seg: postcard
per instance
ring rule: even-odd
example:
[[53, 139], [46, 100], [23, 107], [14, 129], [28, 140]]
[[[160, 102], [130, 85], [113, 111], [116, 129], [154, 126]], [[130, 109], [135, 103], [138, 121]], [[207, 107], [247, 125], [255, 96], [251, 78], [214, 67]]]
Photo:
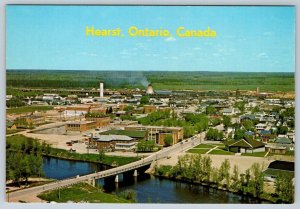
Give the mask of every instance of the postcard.
[[294, 203], [295, 191], [295, 6], [197, 6], [55, 5], [12, 5], [6, 5], [6, 202], [21, 203], [136, 203], [253, 204], [289, 204]]

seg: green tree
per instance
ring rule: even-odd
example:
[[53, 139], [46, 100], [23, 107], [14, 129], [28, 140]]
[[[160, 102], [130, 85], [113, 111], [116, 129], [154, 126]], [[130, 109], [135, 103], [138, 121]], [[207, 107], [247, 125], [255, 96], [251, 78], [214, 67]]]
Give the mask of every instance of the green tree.
[[247, 131], [254, 131], [254, 125], [252, 121], [250, 120], [244, 120], [242, 123], [242, 124]]
[[130, 105], [126, 106], [124, 109], [124, 111], [129, 112], [135, 109], [134, 108], [134, 107]]
[[245, 103], [246, 102], [243, 101], [235, 103], [234, 107], [238, 108], [242, 113], [244, 112], [245, 108]]
[[207, 106], [206, 109], [206, 114], [209, 115], [215, 115], [217, 113], [217, 109], [214, 107], [210, 105], [211, 106]]
[[171, 134], [170, 134], [166, 135], [166, 136], [164, 140], [165, 145], [168, 146], [172, 145], [173, 143], [173, 138]]
[[239, 188], [239, 170], [237, 165], [234, 165], [232, 178], [231, 179], [232, 181], [231, 188], [235, 190], [236, 192]]
[[227, 115], [223, 116], [223, 123], [225, 128], [230, 127], [232, 125], [231, 121], [231, 117], [229, 116], [225, 116]]
[[230, 163], [228, 159], [225, 159], [222, 163], [220, 168], [219, 171], [219, 181], [221, 185], [223, 181], [224, 179], [225, 181], [226, 187], [229, 188], [230, 186]]
[[236, 129], [234, 134], [234, 138], [235, 140], [239, 140], [245, 138], [246, 134], [245, 135], [245, 130], [240, 129]]
[[102, 162], [104, 161], [105, 157], [105, 150], [103, 148], [99, 148], [98, 151], [98, 158], [99, 162], [103, 163]]
[[145, 95], [143, 96], [142, 96], [140, 100], [140, 104], [144, 105], [149, 104], [150, 97]]
[[280, 199], [287, 202], [292, 203], [294, 202], [294, 197], [295, 189], [293, 181], [293, 176], [288, 174], [287, 174], [283, 173], [285, 174], [280, 174], [276, 177], [275, 182], [275, 191], [279, 198]]
[[261, 167], [259, 163], [254, 163], [251, 167], [250, 169], [252, 174], [251, 184], [252, 186], [251, 190], [254, 197], [259, 197], [263, 192], [263, 186], [264, 178], [262, 165]]

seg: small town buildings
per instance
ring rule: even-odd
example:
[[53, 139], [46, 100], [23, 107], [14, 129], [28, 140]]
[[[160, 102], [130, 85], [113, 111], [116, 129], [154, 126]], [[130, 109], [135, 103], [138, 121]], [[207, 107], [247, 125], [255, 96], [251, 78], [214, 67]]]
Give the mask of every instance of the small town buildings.
[[75, 131], [84, 132], [91, 129], [95, 129], [96, 127], [96, 122], [94, 121], [67, 121], [65, 124], [65, 128], [66, 132], [71, 131]]
[[125, 130], [143, 130], [148, 132], [147, 140], [155, 140], [156, 144], [158, 144], [164, 146], [165, 144], [164, 139], [165, 139], [167, 135], [171, 135], [173, 140], [172, 145], [178, 143], [178, 142], [183, 140], [184, 135], [184, 131], [182, 127], [174, 127], [154, 126], [149, 126], [135, 125], [132, 125], [125, 127]]
[[240, 153], [246, 153], [261, 152], [265, 151], [265, 144], [261, 142], [254, 139], [250, 139], [250, 138], [248, 139], [232, 140], [225, 142], [224, 143], [227, 150], [231, 152]]

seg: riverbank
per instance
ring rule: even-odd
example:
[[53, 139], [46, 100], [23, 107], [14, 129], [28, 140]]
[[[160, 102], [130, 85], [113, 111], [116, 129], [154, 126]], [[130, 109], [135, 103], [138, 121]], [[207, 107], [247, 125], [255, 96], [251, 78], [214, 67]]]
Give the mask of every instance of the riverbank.
[[120, 196], [113, 194], [104, 193], [100, 187], [94, 187], [86, 183], [79, 183], [70, 186], [42, 193], [37, 196], [40, 198], [48, 202], [69, 203], [135, 203], [135, 196], [133, 191], [129, 191]]
[[[242, 191], [239, 189], [233, 189], [233, 188], [229, 186], [229, 187], [225, 184], [221, 184], [217, 182], [211, 182], [213, 181], [206, 182], [208, 181], [204, 182], [188, 179], [189, 178], [184, 178], [181, 176], [171, 176], [169, 173], [172, 168], [172, 166], [159, 166], [161, 167], [154, 166], [152, 170], [148, 172], [150, 174], [154, 176], [159, 178], [171, 180], [171, 181], [187, 183], [194, 185], [199, 185], [211, 188], [229, 192], [240, 195], [255, 198], [262, 201], [266, 201], [270, 203], [281, 203], [290, 204], [290, 202], [287, 202], [283, 201], [277, 197], [276, 196], [276, 195], [272, 193], [268, 193], [264, 191], [258, 196], [254, 196], [254, 195], [248, 192]], [[267, 182], [263, 182], [266, 184], [262, 187], [268, 187]]]

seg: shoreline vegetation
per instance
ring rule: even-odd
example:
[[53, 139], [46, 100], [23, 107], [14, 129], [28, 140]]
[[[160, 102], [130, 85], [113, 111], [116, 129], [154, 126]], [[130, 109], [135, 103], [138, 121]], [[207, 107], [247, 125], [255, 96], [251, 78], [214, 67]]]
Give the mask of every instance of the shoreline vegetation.
[[156, 164], [151, 172], [152, 175], [172, 180], [205, 186], [242, 195], [248, 195], [261, 200], [265, 200], [274, 203], [294, 203], [294, 189], [292, 177], [288, 175], [279, 175], [276, 179], [274, 184], [276, 193], [264, 191], [264, 178], [263, 167], [258, 163], [254, 163], [251, 168], [246, 170], [245, 173], [240, 173], [238, 168], [235, 164], [232, 175], [230, 172], [231, 167], [228, 159], [224, 160], [221, 165], [220, 168], [212, 167], [211, 162], [212, 162], [209, 156], [203, 156], [200, 154], [187, 154], [178, 158], [178, 162], [175, 166], [163, 165], [157, 166]]

